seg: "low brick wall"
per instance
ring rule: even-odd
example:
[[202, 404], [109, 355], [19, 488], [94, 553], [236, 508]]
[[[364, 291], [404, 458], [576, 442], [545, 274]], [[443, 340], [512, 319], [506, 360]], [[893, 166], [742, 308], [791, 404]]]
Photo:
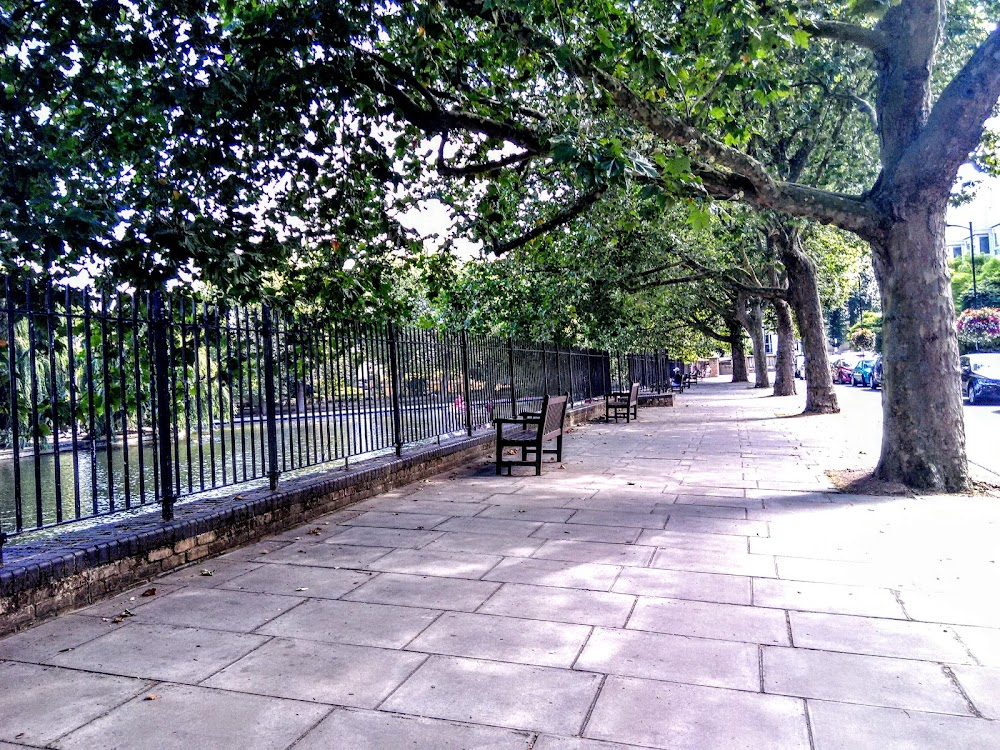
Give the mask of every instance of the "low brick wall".
[[[389, 490], [450, 469], [492, 453], [496, 435], [489, 430], [471, 438], [461, 438], [402, 456], [373, 459], [347, 471], [332, 471], [286, 481], [273, 493], [266, 489], [241, 492], [229, 497], [203, 499], [176, 505], [174, 521], [163, 522], [155, 512], [66, 533], [56, 537], [11, 544], [4, 549], [4, 564], [0, 566], [0, 637], [65, 611], [88, 605], [148, 581], [165, 572], [199, 560], [226, 552]], [[603, 401], [575, 408], [566, 415], [569, 427], [604, 415]]]

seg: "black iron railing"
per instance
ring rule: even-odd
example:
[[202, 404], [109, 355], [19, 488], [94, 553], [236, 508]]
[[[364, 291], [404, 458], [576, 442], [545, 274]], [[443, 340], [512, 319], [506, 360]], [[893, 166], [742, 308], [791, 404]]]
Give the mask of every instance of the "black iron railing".
[[652, 388], [670, 374], [663, 355], [610, 355], [606, 352], [459, 333], [316, 320], [256, 307], [211, 304], [176, 293], [105, 293], [4, 279], [0, 322], [0, 546], [4, 536], [157, 504], [167, 520], [177, 499], [252, 482], [277, 484], [280, 474], [353, 461], [488, 427], [495, 417], [509, 417], [537, 404], [545, 393], [568, 393], [573, 404], [595, 399], [636, 379]]

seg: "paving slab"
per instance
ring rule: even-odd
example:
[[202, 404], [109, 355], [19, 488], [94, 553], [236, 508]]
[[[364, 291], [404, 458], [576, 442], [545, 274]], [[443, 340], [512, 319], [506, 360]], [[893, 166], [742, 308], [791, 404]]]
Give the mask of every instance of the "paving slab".
[[518, 617], [548, 621], [612, 627], [623, 627], [634, 605], [635, 597], [627, 595], [575, 589], [506, 583], [476, 611], [480, 613], [501, 615], [514, 614]]
[[615, 565], [627, 565], [635, 567], [644, 567], [648, 565], [655, 551], [652, 547], [645, 546], [605, 543], [556, 540], [548, 540], [532, 555], [534, 558], [556, 560], [596, 563]]
[[[368, 564], [393, 551], [391, 547], [365, 547], [328, 542], [322, 544], [308, 545], [291, 544], [263, 558], [266, 563], [349, 569], [365, 569]], [[211, 571], [214, 566], [209, 562], [203, 566]]]
[[211, 589], [185, 588], [164, 596], [149, 604], [136, 610], [134, 618], [128, 618], [130, 623], [163, 624], [249, 633], [270, 620], [300, 604], [306, 596], [282, 596], [242, 591]]
[[461, 532], [446, 532], [425, 547], [429, 550], [438, 550], [479, 553], [512, 557], [529, 557], [544, 544], [544, 540], [505, 537]]
[[344, 527], [343, 531], [330, 539], [335, 544], [369, 547], [410, 548], [420, 548], [440, 537], [440, 532], [403, 529], [390, 529], [374, 527]]
[[810, 746], [803, 701], [791, 698], [715, 688], [622, 677], [610, 677], [604, 685], [583, 735], [590, 738], [672, 750], [743, 750], [761, 748], [772, 750], [808, 750]]
[[487, 507], [476, 517], [483, 518], [495, 518], [499, 519], [541, 522], [554, 522], [559, 523], [564, 522], [576, 512], [571, 508], [557, 508], [522, 506], [487, 506]]
[[482, 517], [473, 517], [453, 518], [439, 525], [436, 530], [501, 536], [506, 538], [513, 537], [527, 537], [542, 526], [541, 522]]
[[502, 560], [500, 556], [482, 555], [471, 553], [439, 551], [425, 548], [420, 550], [397, 550], [368, 565], [369, 569], [377, 571], [460, 578], [478, 579], [493, 568]]
[[666, 598], [689, 599], [703, 601], [736, 604], [751, 604], [751, 579], [747, 577], [669, 570], [625, 567], [611, 589], [613, 592]]
[[1000, 746], [1000, 723], [987, 720], [905, 710], [809, 700], [808, 707], [816, 750], [857, 750], [861, 748], [890, 748], [894, 750], [927, 750], [931, 748], [952, 748], [966, 750], [994, 750]]
[[634, 527], [646, 529], [663, 529], [668, 519], [664, 516], [653, 514], [647, 510], [645, 513], [635, 512], [584, 510], [579, 510], [566, 522], [572, 524], [582, 524], [602, 526], [623, 527], [629, 528]]
[[631, 750], [640, 746], [614, 743], [578, 738], [557, 737], [549, 735], [542, 735], [535, 744], [533, 750]]
[[335, 569], [327, 567], [320, 567], [281, 565], [273, 565], [267, 564], [243, 575], [222, 582], [214, 588], [224, 590], [245, 591], [262, 593], [336, 599], [360, 586], [372, 578], [373, 573], [349, 569]]
[[387, 573], [383, 573], [344, 597], [345, 600], [399, 605], [446, 610], [473, 611], [477, 608], [499, 588], [499, 583], [440, 577]]
[[[1000, 667], [1000, 629], [963, 626], [954, 628], [961, 642], [966, 645], [976, 662], [985, 666]], [[4, 642], [0, 642], [1, 649]]]
[[790, 645], [787, 623], [784, 610], [686, 600], [645, 597], [639, 597], [627, 624], [629, 629], [770, 645]]
[[955, 663], [975, 663], [972, 657], [952, 626], [896, 620], [791, 611], [789, 617], [795, 645], [802, 648]]
[[591, 628], [585, 625], [551, 622], [485, 614], [445, 613], [409, 644], [406, 649], [413, 651], [533, 665], [570, 668], [591, 632]]
[[346, 709], [336, 709], [294, 746], [296, 750], [329, 750], [333, 748], [349, 748], [353, 750], [398, 750], [402, 747], [412, 750], [532, 750], [533, 733], [380, 712]]
[[441, 611], [409, 606], [396, 606], [361, 602], [318, 600], [310, 600], [256, 629], [258, 634], [344, 644], [401, 649], [441, 615]]
[[964, 691], [978, 711], [986, 718], [995, 720], [1000, 719], [1000, 668], [982, 667], [962, 665], [954, 667], [953, 671]]
[[583, 563], [553, 560], [518, 558], [506, 558], [485, 576], [484, 580], [508, 583], [520, 583], [567, 588], [574, 588], [608, 592], [621, 570], [620, 566], [591, 563]]
[[971, 712], [965, 699], [940, 665], [910, 660], [809, 650], [796, 648], [764, 647], [763, 660], [764, 687], [768, 693], [878, 706], [970, 716]]
[[447, 520], [452, 516], [446, 515], [420, 514], [385, 511], [367, 511], [357, 516], [341, 522], [342, 525], [419, 530], [431, 529]]
[[47, 745], [63, 735], [84, 725], [146, 690], [155, 683], [149, 681], [90, 673], [56, 667], [8, 662], [0, 662], [0, 706], [3, 718], [0, 722], [0, 740], [42, 746]]
[[776, 577], [776, 573], [773, 558], [760, 555], [752, 555], [743, 551], [728, 552], [667, 548], [659, 548], [648, 566], [654, 568], [760, 577]]
[[533, 538], [628, 544], [635, 543], [642, 529], [638, 527], [604, 526], [597, 525], [545, 523], [532, 534]]
[[238, 692], [353, 707], [374, 708], [419, 667], [426, 657], [422, 655], [392, 650], [349, 645], [312, 642], [298, 639], [274, 639], [247, 656], [219, 672], [202, 684], [206, 686]]
[[72, 649], [124, 626], [124, 623], [112, 623], [106, 619], [73, 615], [66, 615], [0, 640], [0, 660], [22, 661], [45, 664], [50, 664], [53, 657], [68, 649]]
[[886, 589], [758, 578], [753, 581], [753, 604], [760, 606], [797, 610], [900, 619], [906, 619], [906, 613], [894, 594]]
[[380, 706], [384, 710], [407, 714], [557, 734], [574, 735], [579, 734], [601, 682], [601, 675], [554, 668], [508, 664], [490, 661], [433, 656]]
[[155, 687], [155, 693], [146, 693], [58, 741], [54, 746], [63, 750], [188, 750], [192, 748], [211, 748], [215, 750], [269, 750], [286, 747], [324, 716], [329, 709], [325, 706], [253, 695], [245, 695], [185, 685], [164, 685]]

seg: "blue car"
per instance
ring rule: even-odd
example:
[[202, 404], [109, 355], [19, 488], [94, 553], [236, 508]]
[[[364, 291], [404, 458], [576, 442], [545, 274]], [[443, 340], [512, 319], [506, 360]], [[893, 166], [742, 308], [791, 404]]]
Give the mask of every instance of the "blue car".
[[1000, 353], [975, 353], [960, 357], [962, 386], [963, 392], [968, 400], [969, 405], [976, 405], [991, 399], [1000, 398]]
[[851, 380], [852, 386], [856, 386], [869, 387], [871, 383], [871, 378], [875, 362], [874, 359], [867, 358], [858, 361], [853, 370]]

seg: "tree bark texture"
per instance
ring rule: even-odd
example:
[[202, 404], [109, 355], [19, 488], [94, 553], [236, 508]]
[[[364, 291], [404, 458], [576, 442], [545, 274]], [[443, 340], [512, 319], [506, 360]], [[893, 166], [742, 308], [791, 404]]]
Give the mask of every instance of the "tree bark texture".
[[777, 335], [778, 339], [776, 361], [776, 369], [772, 395], [779, 396], [788, 396], [796, 394], [794, 371], [795, 349], [795, 332], [791, 309], [788, 303], [782, 299], [774, 299], [772, 303], [775, 310], [777, 321]]
[[883, 434], [881, 456], [876, 473], [879, 478], [930, 491], [962, 491], [968, 487], [969, 479], [966, 457], [959, 360], [954, 311], [944, 246], [945, 199], [937, 200], [925, 196], [908, 209], [909, 218], [894, 225], [885, 244], [873, 245], [875, 270], [879, 282], [883, 313]]
[[760, 298], [748, 298], [741, 294], [737, 304], [737, 317], [749, 335], [753, 349], [755, 373], [755, 388], [765, 388], [770, 387], [767, 365], [767, 356], [765, 350], [765, 342], [763, 329], [764, 303]]
[[732, 383], [744, 383], [749, 382], [746, 360], [746, 354], [744, 340], [744, 328], [737, 320], [732, 320], [727, 322], [730, 346], [732, 353], [733, 372]]
[[787, 226], [773, 227], [772, 242], [785, 267], [789, 288], [789, 303], [794, 311], [799, 332], [802, 340], [805, 359], [806, 397], [805, 413], [836, 413], [840, 410], [835, 390], [832, 383], [818, 282], [816, 265], [802, 247], [801, 235], [796, 227]]

